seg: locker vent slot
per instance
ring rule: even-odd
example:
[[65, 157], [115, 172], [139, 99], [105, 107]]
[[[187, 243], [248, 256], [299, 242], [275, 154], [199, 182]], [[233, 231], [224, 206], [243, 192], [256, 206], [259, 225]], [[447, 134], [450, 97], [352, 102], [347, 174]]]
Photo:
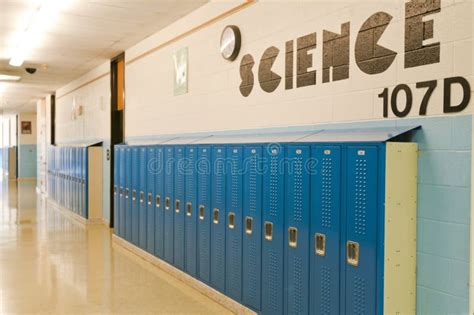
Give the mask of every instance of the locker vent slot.
[[170, 202], [170, 197], [166, 197], [165, 200], [165, 210], [170, 210], [170, 204], [171, 200]]
[[180, 201], [181, 200], [177, 199], [175, 201], [175, 212], [178, 213], [180, 212]]
[[201, 205], [199, 207], [199, 218], [200, 220], [204, 220], [205, 212], [205, 206]]
[[321, 256], [325, 256], [326, 242], [326, 237], [324, 234], [316, 233], [315, 236], [315, 251], [316, 255]]
[[278, 187], [279, 181], [278, 179], [280, 175], [279, 172], [279, 164], [277, 156], [270, 156], [270, 181], [269, 194], [270, 198], [269, 203], [269, 215], [271, 216], [278, 217], [279, 213], [279, 209], [278, 205], [280, 196], [278, 194]]
[[294, 175], [293, 192], [293, 219], [297, 222], [301, 222], [303, 218], [303, 193], [302, 195], [303, 187], [303, 160], [300, 156], [294, 159], [293, 170]]
[[265, 239], [269, 241], [272, 241], [273, 235], [273, 224], [274, 223], [266, 221], [268, 222], [265, 222]]
[[143, 203], [144, 201], [144, 193], [142, 190], [139, 195], [140, 197], [140, 203]]
[[252, 235], [253, 225], [253, 218], [248, 216], [247, 216], [245, 220], [245, 233], [248, 235]]
[[135, 201], [136, 199], [136, 192], [134, 189], [132, 192], [132, 200]]
[[159, 208], [161, 207], [161, 197], [160, 195], [156, 195], [155, 202], [156, 207]]
[[152, 203], [152, 194], [150, 193], [148, 193], [148, 205], [151, 205]]
[[[249, 204], [249, 211], [254, 212], [258, 211], [257, 210], [257, 161], [257, 157], [256, 155], [252, 155], [250, 160], [249, 171], [249, 182], [248, 180], [249, 188], [249, 194], [248, 198]], [[254, 150], [251, 151], [255, 154]]]
[[367, 212], [366, 214], [367, 206], [367, 160], [363, 159], [357, 159], [356, 162], [355, 190], [355, 201], [354, 199], [355, 207], [355, 233], [361, 235], [366, 235], [366, 220]]
[[320, 297], [321, 302], [320, 307], [321, 314], [330, 314], [331, 312], [331, 300], [332, 296], [331, 291], [331, 269], [327, 267], [321, 267], [320, 274], [321, 281], [320, 284], [320, 291], [321, 299]]
[[347, 255], [347, 263], [353, 266], [358, 266], [359, 258], [359, 244], [356, 242], [352, 241], [348, 241], [347, 244], [347, 251], [346, 249]]
[[288, 230], [288, 242], [290, 247], [295, 248], [297, 247], [297, 241], [298, 235], [297, 237], [298, 231], [298, 229], [294, 227], [290, 227]]
[[219, 209], [215, 208], [213, 210], [213, 222], [214, 224], [218, 224], [219, 222]]
[[356, 314], [366, 314], [366, 292], [365, 285], [366, 287], [365, 281], [363, 278], [356, 276], [354, 278], [354, 289], [352, 295], [353, 293], [354, 308], [353, 313]]
[[230, 229], [234, 229], [235, 227], [235, 213], [233, 212], [229, 212], [228, 217], [228, 226]]
[[322, 202], [321, 209], [321, 223], [323, 227], [327, 228], [331, 228], [332, 222], [332, 200], [333, 196], [332, 187], [332, 171], [333, 173], [332, 167], [331, 158], [323, 158], [322, 168], [321, 175], [322, 185], [321, 204]]
[[187, 216], [191, 216], [192, 214], [192, 204], [191, 202], [187, 202], [186, 205], [186, 214]]

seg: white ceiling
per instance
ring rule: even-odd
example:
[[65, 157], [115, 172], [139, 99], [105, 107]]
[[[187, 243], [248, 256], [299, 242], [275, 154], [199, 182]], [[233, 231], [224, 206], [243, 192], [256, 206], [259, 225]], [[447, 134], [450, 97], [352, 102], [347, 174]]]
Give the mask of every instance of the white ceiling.
[[[39, 0], [0, 0], [0, 72], [23, 76], [20, 82], [10, 83], [0, 82], [0, 109], [19, 112], [36, 111], [36, 100], [86, 73], [99, 65], [116, 56], [126, 49], [159, 30], [163, 28], [206, 3], [209, 0], [75, 0], [60, 14], [54, 27], [43, 36], [38, 47], [32, 51], [21, 68], [10, 67], [8, 63], [18, 34], [24, 27], [25, 17], [38, 9]], [[34, 67], [38, 69], [34, 75], [27, 74], [24, 67]]]

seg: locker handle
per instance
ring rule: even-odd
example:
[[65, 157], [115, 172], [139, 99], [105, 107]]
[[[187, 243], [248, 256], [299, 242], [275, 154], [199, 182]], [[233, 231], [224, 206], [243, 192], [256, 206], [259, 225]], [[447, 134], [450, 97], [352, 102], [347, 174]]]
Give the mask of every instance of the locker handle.
[[119, 190], [119, 194], [121, 198], [123, 195], [123, 187], [120, 187]]
[[348, 241], [347, 244], [347, 248], [346, 252], [347, 256], [347, 263], [350, 265], [357, 267], [359, 262], [359, 243], [352, 241]]
[[114, 195], [117, 195], [117, 186], [114, 186], [113, 189]]
[[165, 210], [170, 210], [170, 197], [166, 197], [165, 200]]
[[132, 200], [135, 201], [136, 199], [136, 192], [134, 189], [132, 192]]
[[129, 197], [129, 190], [127, 187], [125, 190], [125, 196], [127, 200]]
[[228, 222], [228, 226], [230, 229], [234, 229], [235, 227], [235, 213], [233, 212], [229, 212], [228, 217], [229, 221]]
[[175, 212], [178, 213], [180, 212], [180, 201], [181, 200], [177, 199], [175, 201]]
[[150, 193], [148, 193], [148, 205], [151, 205], [152, 203], [152, 194]]
[[247, 216], [245, 220], [245, 233], [248, 235], [252, 235], [253, 225], [253, 218], [249, 216]]
[[272, 241], [273, 235], [273, 224], [274, 223], [266, 221], [264, 227], [265, 225], [265, 239], [269, 241]]
[[218, 208], [214, 208], [213, 211], [213, 222], [214, 224], [218, 224], [219, 222], [219, 210]]
[[155, 202], [156, 208], [160, 208], [161, 204], [161, 199], [160, 195], [156, 195]]
[[144, 201], [144, 192], [142, 191], [140, 191], [139, 195], [140, 203], [143, 203]]
[[192, 214], [192, 204], [191, 202], [187, 202], [186, 205], [186, 214], [187, 216], [191, 216]]
[[205, 207], [204, 205], [200, 205], [199, 208], [199, 218], [200, 220], [204, 220], [205, 212]]
[[296, 248], [297, 246], [297, 239], [298, 229], [294, 227], [290, 227], [289, 229], [288, 227], [289, 241], [289, 246], [293, 248]]
[[315, 254], [319, 256], [325, 256], [326, 242], [326, 235], [320, 233], [316, 233], [315, 236]]

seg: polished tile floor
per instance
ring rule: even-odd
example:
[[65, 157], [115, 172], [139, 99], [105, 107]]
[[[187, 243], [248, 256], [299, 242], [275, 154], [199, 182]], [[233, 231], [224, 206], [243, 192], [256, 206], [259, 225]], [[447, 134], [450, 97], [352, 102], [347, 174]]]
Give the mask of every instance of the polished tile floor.
[[105, 314], [110, 313], [127, 314], [227, 314], [229, 311], [198, 292], [120, 247], [112, 246], [111, 233], [105, 226], [82, 226], [53, 207], [47, 205], [45, 200], [37, 195], [33, 183], [18, 183], [4, 179], [1, 183], [0, 200], [0, 314]]

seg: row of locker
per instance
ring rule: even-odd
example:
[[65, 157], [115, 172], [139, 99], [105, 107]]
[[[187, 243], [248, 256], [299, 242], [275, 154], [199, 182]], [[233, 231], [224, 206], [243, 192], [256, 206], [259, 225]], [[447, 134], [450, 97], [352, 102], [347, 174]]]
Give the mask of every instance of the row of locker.
[[50, 146], [48, 149], [48, 196], [62, 206], [85, 218], [88, 218], [88, 147], [66, 147]]
[[280, 145], [252, 144], [210, 144], [190, 145], [116, 146], [114, 150], [114, 181], [115, 233], [122, 238], [177, 267], [239, 302], [262, 314], [334, 314], [347, 313], [368, 314], [383, 313], [384, 243], [384, 190], [385, 142], [371, 143], [290, 143]]

